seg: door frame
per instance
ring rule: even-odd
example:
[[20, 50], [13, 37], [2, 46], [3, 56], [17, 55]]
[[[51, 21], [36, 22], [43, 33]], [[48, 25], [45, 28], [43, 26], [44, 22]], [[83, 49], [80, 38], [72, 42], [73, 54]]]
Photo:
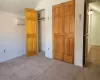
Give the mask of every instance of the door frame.
[[83, 35], [83, 65], [85, 68], [86, 64], [86, 53], [87, 55], [86, 50], [86, 43], [88, 45], [86, 42], [86, 36], [85, 36], [87, 33], [86, 28], [88, 28], [88, 24], [87, 26], [88, 22], [87, 20], [88, 18], [87, 19], [88, 12], [87, 14], [88, 6], [87, 8], [88, 1], [86, 0], [84, 2], [84, 22]]

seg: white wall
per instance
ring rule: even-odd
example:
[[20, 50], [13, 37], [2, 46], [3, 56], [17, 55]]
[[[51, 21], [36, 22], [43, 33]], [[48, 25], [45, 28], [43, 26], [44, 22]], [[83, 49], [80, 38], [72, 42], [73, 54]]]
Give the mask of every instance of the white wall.
[[39, 27], [38, 25], [39, 33], [39, 49], [40, 51], [44, 51], [45, 53], [45, 21], [43, 20], [41, 21], [39, 21]]
[[[74, 61], [75, 65], [82, 66], [83, 66], [83, 34], [84, 20], [84, 0], [75, 0], [75, 52], [74, 59], [75, 57]], [[81, 15], [81, 20], [79, 16]]]
[[95, 45], [100, 46], [100, 36], [99, 38], [100, 34], [100, 13], [93, 11], [93, 13], [91, 17], [93, 18], [91, 18], [92, 20], [90, 24], [91, 24], [91, 45]]
[[[83, 22], [84, 8], [84, 0], [76, 0], [76, 17], [75, 24], [76, 22], [75, 29], [75, 52], [74, 61], [75, 65], [82, 66], [83, 64]], [[69, 1], [70, 0], [43, 0], [37, 5], [36, 10], [45, 9], [45, 18], [46, 16], [45, 25], [46, 25], [45, 30], [45, 46], [46, 48], [45, 47], [46, 55], [45, 53], [46, 57], [50, 58], [54, 57], [52, 55], [52, 6], [58, 4]], [[79, 18], [79, 14], [81, 14], [81, 21]], [[48, 18], [49, 16], [49, 20]]]
[[[13, 13], [1, 12], [0, 10], [0, 62], [7, 61], [5, 60], [13, 59], [14, 58], [25, 54], [25, 27], [23, 26], [17, 26], [16, 24], [16, 20], [19, 16], [20, 17], [22, 16], [11, 14]], [[5, 54], [4, 51], [4, 50], [6, 50]]]

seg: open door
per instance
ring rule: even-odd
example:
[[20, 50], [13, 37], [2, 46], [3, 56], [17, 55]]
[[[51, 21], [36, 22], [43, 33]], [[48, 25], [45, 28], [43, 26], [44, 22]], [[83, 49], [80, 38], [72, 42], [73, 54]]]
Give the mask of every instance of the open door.
[[37, 22], [37, 18], [36, 11], [31, 9], [26, 8], [25, 11], [25, 21], [26, 27], [25, 25], [26, 29], [26, 56], [34, 56], [37, 52], [37, 25], [36, 27]]
[[85, 66], [87, 62], [87, 58], [88, 50], [88, 25], [89, 17], [88, 12], [89, 4], [87, 0], [85, 2], [84, 17], [85, 15], [84, 24], [84, 34], [83, 39], [84, 37], [84, 42], [83, 49], [84, 47], [83, 52], [84, 50], [83, 59], [83, 65]]

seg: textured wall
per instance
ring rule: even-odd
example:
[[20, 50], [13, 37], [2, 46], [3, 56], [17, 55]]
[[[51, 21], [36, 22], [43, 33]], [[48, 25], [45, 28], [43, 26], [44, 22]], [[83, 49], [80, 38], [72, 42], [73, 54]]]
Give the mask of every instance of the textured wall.
[[[0, 12], [0, 62], [7, 61], [5, 60], [13, 59], [14, 58], [25, 54], [25, 27], [23, 26], [17, 26], [16, 24], [16, 20], [19, 16], [20, 17], [22, 16], [12, 14], [10, 13], [4, 12]], [[5, 49], [5, 53], [4, 51]]]

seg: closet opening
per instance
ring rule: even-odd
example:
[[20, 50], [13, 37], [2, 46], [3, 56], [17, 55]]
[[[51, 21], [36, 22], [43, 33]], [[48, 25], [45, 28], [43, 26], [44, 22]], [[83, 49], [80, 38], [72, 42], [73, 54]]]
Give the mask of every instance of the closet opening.
[[37, 11], [38, 15], [38, 49], [39, 55], [41, 55], [45, 56], [45, 9]]

